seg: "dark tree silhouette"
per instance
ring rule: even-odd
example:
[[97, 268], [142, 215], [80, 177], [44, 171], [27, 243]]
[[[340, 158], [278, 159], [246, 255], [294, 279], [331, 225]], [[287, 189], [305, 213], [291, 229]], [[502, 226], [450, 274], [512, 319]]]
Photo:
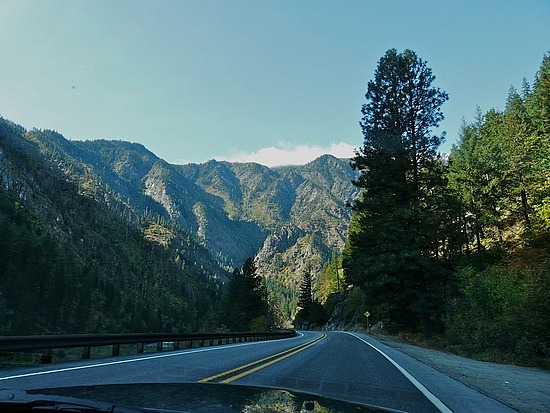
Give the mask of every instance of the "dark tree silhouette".
[[363, 117], [360, 123], [364, 137], [363, 147], [358, 150], [350, 165], [361, 174], [354, 184], [362, 189], [362, 195], [353, 206], [355, 214], [351, 224], [343, 262], [347, 282], [364, 288], [370, 303], [389, 307], [389, 317], [396, 322], [414, 327], [427, 309], [427, 292], [430, 288], [431, 277], [429, 261], [433, 251], [433, 241], [438, 223], [437, 205], [433, 197], [443, 185], [436, 151], [444, 137], [431, 134], [431, 129], [437, 127], [443, 116], [440, 107], [448, 98], [446, 93], [431, 85], [435, 77], [426, 63], [410, 50], [399, 53], [391, 48], [379, 61], [373, 80], [369, 81], [362, 111]]

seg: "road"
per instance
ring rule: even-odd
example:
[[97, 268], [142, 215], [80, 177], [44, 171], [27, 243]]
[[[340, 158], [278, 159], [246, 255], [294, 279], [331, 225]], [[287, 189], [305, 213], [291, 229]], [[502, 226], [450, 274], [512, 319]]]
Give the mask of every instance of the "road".
[[299, 337], [267, 342], [242, 343], [153, 354], [84, 361], [20, 369], [0, 370], [0, 388], [21, 389], [30, 390], [35, 389], [108, 384], [149, 383], [227, 383], [238, 385], [278, 388], [311, 393], [327, 397], [380, 406], [408, 412], [464, 412], [487, 411], [504, 413], [513, 411], [506, 406], [401, 353], [386, 347], [369, 336], [340, 332], [302, 332]]

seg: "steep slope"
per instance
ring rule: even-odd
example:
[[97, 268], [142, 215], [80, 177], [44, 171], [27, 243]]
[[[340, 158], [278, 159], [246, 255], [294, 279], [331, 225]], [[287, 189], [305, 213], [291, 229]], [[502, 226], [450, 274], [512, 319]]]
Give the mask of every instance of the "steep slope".
[[155, 221], [139, 215], [129, 204], [123, 201], [124, 197], [96, 176], [89, 164], [81, 162], [89, 155], [54, 132], [28, 131], [0, 118], [0, 334], [19, 334], [51, 332], [95, 332], [195, 330], [213, 328], [212, 310], [217, 305], [220, 283], [228, 274], [219, 267], [207, 251], [181, 230], [159, 219]]
[[[106, 206], [110, 210], [134, 225], [143, 226], [144, 221], [160, 223], [164, 230], [153, 228], [147, 230], [147, 237], [168, 245], [171, 237], [165, 230], [182, 229], [203, 246], [227, 269], [240, 266], [249, 257], [254, 257], [260, 274], [270, 281], [275, 290], [280, 289], [293, 303], [297, 295], [297, 287], [306, 268], [311, 271], [315, 282], [324, 261], [343, 246], [347, 233], [351, 212], [345, 204], [357, 196], [357, 190], [350, 182], [356, 176], [347, 161], [326, 155], [305, 165], [275, 168], [271, 169], [255, 163], [235, 163], [212, 161], [203, 164], [171, 165], [156, 156], [140, 144], [118, 141], [70, 141], [52, 131], [25, 131], [22, 135], [28, 144], [78, 188], [78, 193]], [[203, 262], [212, 274], [216, 272], [210, 264]]]
[[265, 237], [264, 233], [254, 222], [229, 219], [223, 208], [223, 202], [220, 198], [205, 191], [182, 174], [179, 167], [169, 164], [157, 157], [141, 145], [122, 141], [69, 141], [53, 131], [35, 131], [27, 133], [27, 138], [36, 144], [39, 151], [79, 185], [80, 191], [98, 200], [100, 198], [111, 207], [115, 209], [128, 220], [138, 221], [143, 217], [153, 218], [160, 216], [184, 229], [195, 239], [208, 248], [216, 255], [219, 262], [224, 263], [229, 267], [240, 264], [257, 250]]

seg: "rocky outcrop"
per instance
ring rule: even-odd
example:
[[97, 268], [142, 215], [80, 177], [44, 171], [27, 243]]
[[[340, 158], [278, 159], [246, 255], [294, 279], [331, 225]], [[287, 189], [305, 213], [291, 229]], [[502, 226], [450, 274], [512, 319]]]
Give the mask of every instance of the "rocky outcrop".
[[[256, 262], [259, 272], [266, 277], [274, 277], [285, 281], [289, 285], [296, 286], [306, 265], [313, 270], [314, 276], [319, 273], [323, 263], [331, 254], [332, 250], [341, 250], [346, 239], [351, 211], [345, 204], [354, 199], [358, 192], [351, 182], [355, 175], [348, 162], [329, 155], [325, 155], [305, 165], [276, 168], [271, 169], [255, 163], [234, 163], [211, 161], [200, 165], [192, 164], [179, 167], [182, 174], [206, 192], [221, 201], [225, 218], [230, 221], [254, 223], [264, 231], [259, 244], [251, 245], [247, 252], [248, 256], [256, 256]], [[221, 232], [216, 225], [209, 225], [204, 235]], [[208, 220], [207, 214], [202, 213], [201, 220]], [[216, 247], [223, 251], [223, 244]], [[242, 250], [248, 246], [243, 243]]]

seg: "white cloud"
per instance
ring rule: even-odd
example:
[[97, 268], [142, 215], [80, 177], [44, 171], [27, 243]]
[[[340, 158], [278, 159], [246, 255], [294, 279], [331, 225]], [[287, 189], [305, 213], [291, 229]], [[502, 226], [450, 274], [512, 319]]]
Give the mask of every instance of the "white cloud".
[[339, 158], [350, 158], [354, 156], [354, 151], [355, 147], [344, 142], [334, 143], [327, 147], [323, 147], [314, 145], [294, 145], [283, 142], [279, 142], [277, 147], [273, 146], [262, 148], [254, 152], [238, 152], [234, 154], [216, 157], [215, 159], [233, 162], [254, 162], [265, 165], [269, 167], [289, 165], [300, 165], [305, 164], [325, 154], [330, 154]]

